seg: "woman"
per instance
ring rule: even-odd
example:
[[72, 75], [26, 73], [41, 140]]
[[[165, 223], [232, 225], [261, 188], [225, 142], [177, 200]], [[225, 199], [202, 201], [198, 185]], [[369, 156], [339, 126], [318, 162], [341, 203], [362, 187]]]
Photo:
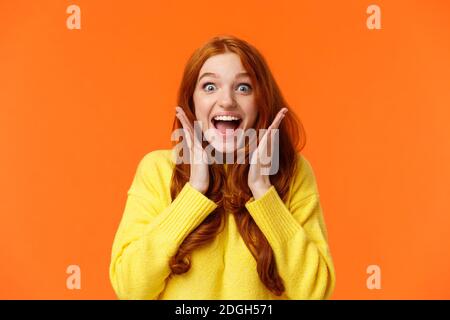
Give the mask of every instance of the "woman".
[[[335, 274], [317, 186], [311, 165], [300, 152], [306, 142], [302, 124], [289, 109], [262, 55], [252, 46], [244, 41], [231, 36], [214, 37], [192, 55], [185, 68], [179, 92], [174, 129], [183, 130], [186, 149], [150, 151], [140, 162], [130, 189], [123, 217], [114, 240], [110, 270], [110, 280], [119, 299], [328, 299], [332, 293], [335, 285]], [[230, 144], [239, 130], [268, 129], [253, 150], [249, 141], [242, 145]], [[236, 154], [244, 150], [245, 161], [227, 163], [211, 162], [211, 156]], [[264, 168], [273, 168], [276, 161], [277, 171], [268, 175]], [[263, 154], [271, 154], [270, 163], [262, 162]], [[279, 150], [278, 158], [273, 158], [274, 144]], [[175, 150], [182, 151], [184, 161], [180, 161]], [[194, 127], [202, 129], [194, 133]]]

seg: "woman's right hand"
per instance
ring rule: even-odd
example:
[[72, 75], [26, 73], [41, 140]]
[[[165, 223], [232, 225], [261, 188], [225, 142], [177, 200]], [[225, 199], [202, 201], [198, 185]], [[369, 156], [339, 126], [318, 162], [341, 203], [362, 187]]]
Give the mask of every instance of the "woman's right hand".
[[185, 113], [181, 107], [177, 106], [176, 109], [176, 115], [183, 127], [187, 144], [189, 149], [190, 169], [190, 178], [189, 182], [195, 189], [204, 194], [205, 194], [208, 189], [209, 185], [209, 171], [208, 156], [202, 145], [202, 141], [194, 133], [194, 128]]

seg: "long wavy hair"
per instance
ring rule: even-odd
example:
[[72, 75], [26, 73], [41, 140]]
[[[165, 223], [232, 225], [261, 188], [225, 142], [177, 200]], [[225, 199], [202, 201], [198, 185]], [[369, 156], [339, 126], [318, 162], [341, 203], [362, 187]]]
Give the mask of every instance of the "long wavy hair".
[[[195, 121], [195, 106], [193, 100], [193, 96], [200, 70], [206, 60], [215, 55], [231, 52], [239, 56], [254, 85], [255, 102], [258, 107], [258, 113], [254, 128], [258, 133], [260, 129], [267, 129], [274, 119], [277, 113], [284, 107], [289, 109], [279, 128], [279, 171], [270, 177], [271, 184], [275, 187], [283, 202], [287, 200], [290, 183], [296, 169], [296, 162], [297, 153], [301, 151], [306, 143], [305, 131], [300, 121], [287, 104], [264, 58], [254, 47], [244, 40], [231, 36], [226, 35], [212, 38], [194, 52], [186, 64], [178, 94], [178, 105], [182, 107], [191, 123]], [[252, 196], [247, 181], [249, 166], [249, 144], [245, 143], [245, 164], [227, 164], [226, 172], [222, 164], [213, 164], [209, 166], [210, 180], [208, 189], [205, 195], [219, 205], [200, 225], [187, 236], [169, 262], [172, 274], [181, 274], [187, 272], [191, 265], [191, 252], [211, 241], [222, 231], [227, 213], [233, 214], [239, 231], [242, 238], [257, 263], [257, 271], [261, 281], [272, 293], [278, 296], [282, 295], [285, 290], [283, 281], [278, 272], [273, 251], [267, 240], [247, 210], [245, 204]], [[190, 177], [190, 165], [186, 163], [176, 164], [172, 175], [171, 186], [171, 196], [174, 200]], [[173, 131], [183, 127], [176, 116], [173, 125]]]

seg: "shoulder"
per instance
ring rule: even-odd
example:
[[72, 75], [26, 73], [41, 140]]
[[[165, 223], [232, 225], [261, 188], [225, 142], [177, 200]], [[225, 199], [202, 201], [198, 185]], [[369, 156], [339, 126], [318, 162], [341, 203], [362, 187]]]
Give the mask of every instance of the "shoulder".
[[142, 189], [151, 190], [164, 190], [170, 188], [170, 182], [174, 164], [171, 157], [172, 153], [172, 149], [161, 149], [152, 151], [144, 155], [140, 160], [137, 166], [135, 177], [132, 185], [130, 189], [132, 191], [137, 189], [144, 190]]
[[312, 195], [319, 195], [316, 179], [315, 173], [311, 163], [306, 156], [300, 153], [297, 153], [296, 168], [294, 176], [291, 182], [291, 196], [300, 199], [306, 198]]
[[172, 155], [172, 149], [161, 149], [159, 150], [154, 150], [144, 155], [140, 161], [139, 166], [140, 168], [145, 169], [155, 168], [168, 166], [169, 167], [173, 166]]

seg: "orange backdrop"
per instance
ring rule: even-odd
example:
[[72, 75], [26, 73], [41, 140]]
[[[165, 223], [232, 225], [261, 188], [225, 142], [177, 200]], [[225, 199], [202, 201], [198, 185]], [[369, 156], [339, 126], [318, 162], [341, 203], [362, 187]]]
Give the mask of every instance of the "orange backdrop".
[[[140, 159], [151, 150], [170, 147], [170, 136], [177, 90], [185, 62], [194, 49], [216, 34], [233, 34], [254, 44], [265, 56], [286, 98], [303, 121], [308, 137], [305, 153], [315, 170], [321, 196], [337, 278], [333, 299], [373, 299], [450, 298], [450, 208], [448, 197], [450, 151], [450, 4], [446, 1], [375, 1], [381, 9], [381, 30], [369, 30], [366, 25], [368, 1], [266, 1], [256, 0], [219, 2], [203, 1], [66, 1], [60, 0], [22, 1], [2, 0], [0, 6], [0, 136], [1, 149], [0, 212], [0, 299], [115, 299], [108, 275], [111, 245], [124, 208], [128, 190]], [[72, 263], [81, 267], [81, 290], [69, 290], [66, 286], [66, 267]], [[66, 8], [74, 3], [81, 8], [81, 30], [68, 30]], [[381, 269], [381, 290], [369, 290], [366, 285], [368, 265], [378, 265]]]

